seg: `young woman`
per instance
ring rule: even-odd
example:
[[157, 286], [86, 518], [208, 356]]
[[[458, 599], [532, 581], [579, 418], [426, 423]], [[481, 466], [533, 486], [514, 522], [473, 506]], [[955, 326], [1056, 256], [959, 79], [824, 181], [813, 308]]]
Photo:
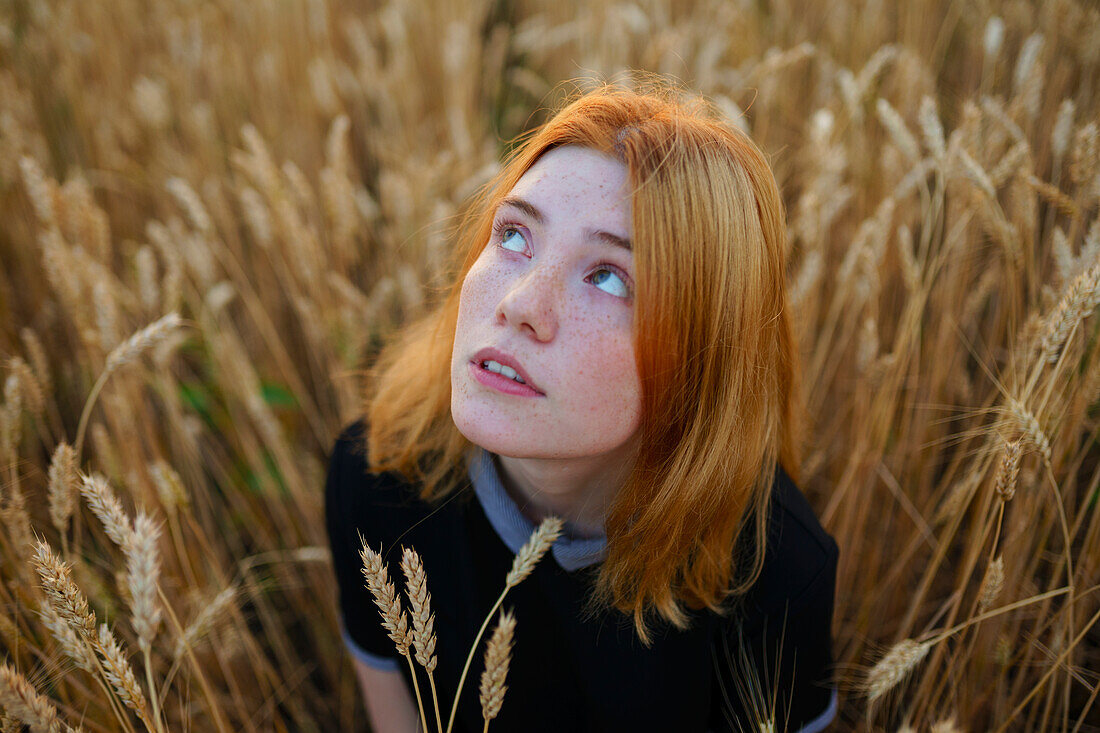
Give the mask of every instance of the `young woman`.
[[[456, 254], [459, 274], [442, 304], [386, 348], [375, 367], [362, 418], [347, 427], [335, 445], [327, 483], [327, 518], [344, 628], [375, 731], [414, 731], [418, 717], [410, 671], [384, 630], [360, 571], [361, 542], [381, 551], [400, 590], [401, 548], [413, 547], [423, 560], [435, 618], [438, 666], [434, 673], [441, 709], [449, 709], [470, 647], [503, 586], [514, 555], [545, 516], [563, 517], [565, 530], [529, 578], [509, 592], [504, 604], [517, 618], [504, 704], [490, 727], [499, 731], [752, 731], [770, 720], [777, 730], [821, 731], [836, 714], [830, 631], [838, 550], [798, 490], [800, 408], [797, 354], [786, 293], [787, 244], [780, 196], [766, 160], [745, 134], [668, 88], [639, 93], [608, 85], [575, 99], [522, 142], [470, 210]], [[480, 731], [483, 724], [477, 689], [481, 649], [461, 694], [454, 731]]]

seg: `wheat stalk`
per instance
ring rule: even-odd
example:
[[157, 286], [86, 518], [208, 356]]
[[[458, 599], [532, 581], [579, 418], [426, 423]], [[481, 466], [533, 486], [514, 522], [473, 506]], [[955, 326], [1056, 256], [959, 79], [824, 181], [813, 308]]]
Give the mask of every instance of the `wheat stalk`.
[[939, 721], [933, 724], [930, 729], [930, 733], [964, 733], [964, 729], [960, 728], [956, 722], [954, 716], [952, 716]]
[[1003, 556], [999, 554], [989, 565], [981, 589], [979, 599], [979, 612], [985, 612], [999, 596], [1003, 589], [1005, 578]]
[[1042, 342], [1041, 362], [1052, 362], [1056, 360], [1059, 349], [1069, 334], [1083, 318], [1087, 316], [1100, 302], [1100, 262], [1080, 274], [1066, 290], [1063, 296], [1048, 318]]
[[210, 602], [205, 604], [195, 618], [183, 631], [177, 640], [173, 653], [174, 659], [179, 660], [188, 649], [193, 649], [196, 645], [213, 627], [221, 617], [229, 611], [236, 599], [237, 591], [236, 586], [230, 586], [219, 592]]
[[54, 606], [49, 601], [41, 601], [39, 605], [39, 616], [44, 626], [48, 629], [63, 651], [81, 669], [92, 674], [95, 674], [96, 660], [89, 647], [78, 638], [71, 625], [61, 618]]
[[373, 550], [363, 541], [360, 553], [362, 565], [361, 570], [366, 580], [366, 584], [381, 614], [383, 626], [396, 646], [398, 653], [404, 656], [410, 668], [421, 721], [426, 731], [428, 726], [417, 678], [409, 648], [413, 641], [413, 634], [409, 631], [405, 612], [401, 608], [400, 598], [395, 591], [394, 584], [389, 581], [388, 569], [380, 553]]
[[165, 187], [173, 196], [179, 204], [196, 230], [207, 236], [213, 232], [213, 225], [204, 205], [195, 191], [184, 179], [177, 177], [172, 177], [167, 180]]
[[1018, 439], [1005, 443], [1002, 459], [999, 463], [994, 485], [997, 495], [1006, 502], [1012, 499], [1016, 490], [1020, 464], [1021, 452], [1021, 443]]
[[45, 349], [37, 333], [28, 326], [20, 330], [20, 336], [26, 350], [27, 355], [33, 368], [37, 381], [44, 393], [50, 393], [52, 389], [52, 380], [49, 362]]
[[45, 401], [42, 388], [30, 367], [22, 358], [16, 356], [11, 359], [9, 366], [13, 377], [18, 384], [22, 402], [30, 414], [35, 417], [39, 417], [44, 413]]
[[912, 639], [904, 639], [892, 647], [867, 674], [865, 688], [869, 701], [873, 702], [891, 690], [907, 676], [927, 654], [932, 646], [931, 642], [917, 642]]
[[134, 267], [137, 279], [137, 288], [142, 304], [147, 311], [155, 311], [159, 305], [160, 297], [160, 289], [157, 279], [157, 268], [156, 255], [150, 245], [142, 245], [134, 255]]
[[171, 312], [130, 336], [127, 340], [116, 347], [108, 354], [104, 369], [94, 385], [85, 403], [78, 426], [76, 439], [74, 443], [74, 450], [78, 460], [81, 453], [85, 431], [91, 410], [104, 384], [111, 374], [121, 367], [137, 359], [145, 352], [168, 339], [183, 323], [177, 312]]
[[36, 541], [32, 562], [41, 578], [47, 598], [60, 617], [85, 640], [91, 640], [94, 636], [96, 621], [94, 613], [89, 609], [87, 599], [71, 579], [71, 566], [61, 560], [52, 551], [48, 544], [43, 541]]
[[921, 157], [919, 145], [900, 115], [886, 99], [878, 98], [876, 105], [876, 110], [880, 120], [897, 148], [903, 152], [912, 163], [918, 162]]
[[160, 529], [152, 519], [142, 511], [135, 518], [131, 542], [124, 549], [127, 560], [127, 585], [130, 595], [134, 630], [137, 635], [142, 652], [148, 654], [161, 620], [161, 611], [157, 603], [157, 586], [160, 562], [158, 547], [160, 536]]
[[125, 551], [133, 542], [133, 531], [129, 519], [120, 502], [112, 490], [106, 478], [98, 474], [82, 476], [81, 492], [90, 508], [103, 525], [106, 533], [113, 542]]
[[395, 592], [393, 583], [389, 581], [388, 570], [380, 554], [364, 543], [360, 552], [363, 573], [367, 585], [382, 616], [383, 624], [396, 646], [398, 653], [405, 656], [409, 655], [409, 647], [412, 642], [412, 636], [408, 629], [407, 618], [401, 607], [400, 599]]
[[26, 191], [39, 221], [44, 227], [53, 228], [57, 225], [55, 214], [56, 210], [54, 200], [56, 185], [46, 177], [35, 159], [29, 156], [23, 156], [19, 162]]
[[171, 312], [136, 332], [125, 341], [111, 351], [106, 360], [105, 373], [110, 373], [127, 364], [134, 361], [144, 353], [166, 340], [173, 334], [175, 330], [184, 324], [177, 312]]
[[125, 705], [136, 712], [139, 717], [150, 731], [158, 728], [150, 717], [146, 700], [137, 682], [131, 666], [119, 643], [106, 624], [100, 624], [95, 641], [96, 648], [102, 658], [104, 673], [108, 682]]
[[510, 588], [515, 586], [529, 576], [538, 562], [558, 538], [563, 528], [563, 519], [552, 516], [544, 519], [513, 560], [513, 565], [506, 578], [506, 586]]
[[918, 119], [925, 143], [937, 161], [942, 161], [946, 154], [946, 147], [944, 130], [938, 114], [935, 102], [930, 96], [924, 96], [921, 101], [918, 115]]
[[55, 449], [48, 471], [48, 489], [47, 494], [51, 521], [64, 540], [70, 519], [75, 508], [76, 498], [79, 491], [74, 451], [69, 444], [61, 441]]
[[507, 689], [505, 682], [510, 662], [516, 621], [511, 612], [501, 611], [497, 625], [488, 643], [485, 654], [485, 667], [481, 679], [479, 695], [486, 731], [490, 720], [496, 717], [501, 707], [504, 695]]
[[0, 411], [0, 459], [10, 456], [14, 457], [20, 441], [20, 429], [22, 417], [23, 396], [21, 384], [16, 374], [12, 373], [5, 379], [4, 388], [4, 403]]
[[49, 699], [38, 693], [25, 677], [6, 663], [1, 663], [0, 668], [0, 706], [19, 720], [29, 725], [34, 733], [60, 733], [62, 724], [58, 719], [56, 709]]
[[189, 506], [189, 497], [181, 479], [178, 474], [167, 462], [157, 460], [148, 467], [154, 483], [158, 497], [163, 507], [174, 515], [181, 508]]
[[1019, 401], [1015, 399], [1010, 399], [1008, 409], [1018, 427], [1028, 439], [1032, 446], [1040, 451], [1048, 465], [1051, 459], [1051, 448], [1050, 443], [1037, 418]]
[[413, 644], [416, 651], [415, 659], [428, 671], [438, 731], [442, 728], [437, 694], [433, 673], [437, 665], [437, 659], [435, 654], [436, 638], [434, 630], [434, 615], [430, 609], [430, 595], [427, 590], [426, 574], [420, 557], [412, 548], [403, 548], [401, 567], [406, 579], [406, 590], [410, 603], [413, 626]]
[[503, 601], [508, 591], [529, 576], [539, 561], [561, 534], [564, 524], [561, 518], [554, 516], [545, 517], [514, 558], [512, 567], [506, 577], [505, 587], [485, 618], [473, 643], [461, 674], [449, 719], [446, 733], [450, 733], [455, 719], [460, 694], [475, 652], [489, 622]]

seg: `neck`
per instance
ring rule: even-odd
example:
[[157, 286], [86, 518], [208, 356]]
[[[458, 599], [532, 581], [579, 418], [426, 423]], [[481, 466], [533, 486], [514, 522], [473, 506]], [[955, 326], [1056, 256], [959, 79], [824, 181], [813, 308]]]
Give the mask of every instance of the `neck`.
[[502, 485], [525, 516], [536, 524], [552, 514], [566, 521], [573, 536], [582, 538], [597, 537], [605, 534], [604, 524], [609, 508], [626, 477], [632, 461], [616, 456], [605, 455], [575, 459], [515, 458], [497, 455], [495, 459]]

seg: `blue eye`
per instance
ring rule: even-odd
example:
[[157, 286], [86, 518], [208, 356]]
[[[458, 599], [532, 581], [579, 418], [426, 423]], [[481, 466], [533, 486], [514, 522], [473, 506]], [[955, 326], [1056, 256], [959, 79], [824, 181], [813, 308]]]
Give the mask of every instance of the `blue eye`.
[[621, 277], [612, 270], [606, 267], [600, 267], [591, 277], [591, 281], [598, 287], [605, 283], [609, 283], [612, 287], [604, 291], [613, 295], [626, 298], [629, 294], [629, 290]]
[[[503, 229], [501, 240], [501, 246], [508, 250], [523, 253], [526, 248], [526, 240], [517, 228], [511, 227], [507, 227]], [[511, 243], [517, 247], [517, 250], [508, 244]]]

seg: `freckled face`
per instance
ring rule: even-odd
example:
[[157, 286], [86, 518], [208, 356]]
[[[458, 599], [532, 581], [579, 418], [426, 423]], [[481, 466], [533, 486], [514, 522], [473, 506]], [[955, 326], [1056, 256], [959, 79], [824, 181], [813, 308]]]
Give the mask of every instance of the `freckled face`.
[[[631, 335], [633, 311], [633, 259], [630, 250], [613, 242], [628, 242], [632, 232], [626, 168], [620, 161], [590, 149], [567, 145], [547, 152], [524, 174], [495, 212], [493, 235], [463, 281], [451, 367], [452, 416], [459, 430], [472, 442], [492, 452], [516, 458], [575, 458], [600, 456], [628, 447], [640, 424], [641, 390]], [[541, 395], [511, 395], [487, 384], [474, 355], [489, 346], [509, 354], [521, 365]]]

